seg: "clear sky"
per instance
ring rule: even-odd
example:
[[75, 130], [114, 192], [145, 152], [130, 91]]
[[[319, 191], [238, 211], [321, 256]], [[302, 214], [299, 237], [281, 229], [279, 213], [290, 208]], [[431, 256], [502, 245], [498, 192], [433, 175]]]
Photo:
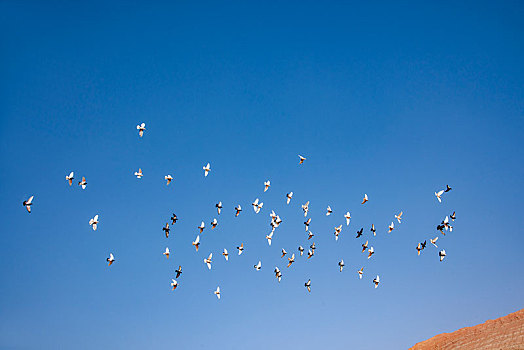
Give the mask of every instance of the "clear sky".
[[[383, 1], [333, 2], [171, 1], [139, 4], [126, 2], [4, 1], [0, 4], [0, 140], [2, 167], [0, 182], [2, 225], [0, 237], [0, 349], [172, 349], [266, 349], [279, 347], [309, 349], [403, 349], [436, 334], [479, 323], [524, 308], [523, 210], [524, 6], [520, 1], [387, 2]], [[298, 245], [307, 246], [314, 240], [318, 248], [312, 260], [301, 256], [289, 270], [280, 256], [280, 248], [296, 253]], [[272, 208], [284, 219], [269, 248], [264, 237], [270, 230], [268, 214]], [[448, 257], [440, 264], [437, 249], [430, 245], [417, 257], [416, 244], [437, 236]], [[457, 211], [454, 231], [442, 237], [434, 227], [451, 211]], [[202, 219], [208, 225], [215, 216], [219, 222], [217, 229], [203, 232], [198, 254], [191, 245]], [[314, 239], [307, 242], [300, 205], [309, 199]], [[87, 178], [87, 190], [66, 184], [65, 175], [72, 171]], [[353, 218], [335, 243], [333, 233], [348, 210]], [[166, 240], [162, 228], [174, 211], [180, 219]], [[170, 283], [177, 265], [184, 266], [178, 289], [172, 293]], [[377, 251], [369, 262], [359, 248], [366, 239]], [[386, 227], [402, 209], [405, 218], [389, 236]], [[440, 205], [433, 193], [448, 184], [453, 187]], [[258, 196], [265, 204], [257, 216], [249, 205]], [[33, 212], [28, 214], [21, 203], [34, 194]], [[96, 233], [87, 223], [97, 213], [101, 217]], [[213, 251], [213, 269], [209, 272], [202, 259]], [[135, 125], [146, 121], [146, 134], [140, 140]], [[280, 285], [272, 272], [277, 265], [284, 272]], [[225, 247], [232, 253], [227, 264], [219, 253]], [[211, 162], [212, 172], [204, 179], [202, 165]], [[162, 177], [170, 172], [175, 180], [167, 188]], [[111, 251], [117, 260], [109, 269], [105, 260]], [[245, 211], [235, 219], [233, 207], [240, 203]], [[223, 214], [217, 217], [214, 204], [223, 201]], [[244, 241], [244, 255], [237, 257], [235, 247]], [[145, 176], [139, 181], [132, 175], [140, 166]], [[379, 273], [382, 284], [374, 290], [372, 280]], [[296, 194], [288, 207], [285, 194], [291, 190]], [[221, 301], [212, 294], [218, 284], [222, 289]], [[271, 179], [272, 187], [263, 194], [263, 181]], [[341, 274], [336, 263], [343, 258], [347, 266]], [[310, 278], [313, 291], [308, 294], [303, 284]], [[355, 232], [363, 226], [365, 236], [355, 240]], [[171, 250], [169, 261], [161, 254], [167, 245]], [[369, 235], [372, 222], [377, 228], [377, 238]], [[309, 159], [300, 167], [297, 153]], [[355, 271], [365, 266], [362, 281]], [[371, 201], [360, 205], [365, 192]], [[335, 213], [324, 216], [328, 204]], [[261, 259], [261, 272], [252, 268]]]

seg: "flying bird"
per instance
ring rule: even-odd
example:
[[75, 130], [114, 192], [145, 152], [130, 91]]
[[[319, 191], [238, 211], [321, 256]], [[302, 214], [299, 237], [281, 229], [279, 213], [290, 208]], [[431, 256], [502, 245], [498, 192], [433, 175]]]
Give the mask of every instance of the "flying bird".
[[392, 223], [389, 225], [389, 228], [388, 233], [391, 233], [394, 229], [394, 222], [390, 222]]
[[456, 218], [455, 211], [450, 215], [450, 218], [453, 220], [451, 221], [455, 221]]
[[71, 186], [74, 179], [74, 173], [72, 170], [69, 175], [65, 175], [67, 176], [65, 177], [67, 181], [68, 181], [70, 186]]
[[371, 257], [375, 252], [374, 253], [374, 248], [372, 247], [371, 246], [368, 250], [368, 259], [372, 258]]
[[192, 242], [192, 245], [194, 245], [197, 252], [198, 252], [199, 247], [200, 243], [200, 239], [198, 234], [195, 240], [195, 241]]
[[288, 258], [288, 263], [287, 267], [289, 268], [292, 264], [294, 261], [295, 263], [295, 257], [294, 253], [293, 253], [291, 258]]
[[304, 251], [304, 249], [301, 245], [300, 247], [299, 245], [298, 250], [300, 254], [300, 256], [302, 256]]
[[338, 262], [338, 264], [340, 272], [342, 272], [343, 268], [345, 265], [343, 259], [340, 259], [342, 260]]
[[99, 222], [99, 216], [98, 214], [93, 217], [93, 218], [89, 220], [89, 224], [95, 232], [97, 230], [97, 226]]
[[417, 247], [416, 248], [418, 257], [419, 255], [420, 257], [420, 252], [423, 248], [421, 247], [421, 243], [418, 243]]
[[445, 259], [446, 253], [444, 249], [439, 252], [440, 261], [443, 261], [444, 257]]
[[265, 192], [269, 189], [270, 185], [270, 180], [268, 180], [264, 182], [264, 192]]
[[29, 212], [27, 213], [31, 213], [31, 207], [33, 203], [32, 203], [34, 196], [30, 196], [28, 200], [23, 201], [23, 206], [25, 206], [27, 211]]
[[199, 229], [200, 233], [202, 233], [205, 227], [205, 225], [203, 221], [201, 223], [197, 228]]
[[446, 185], [446, 188], [444, 192], [448, 192], [452, 190], [452, 188], [448, 185]]
[[208, 257], [208, 258], [203, 259], [207, 266], [209, 270], [210, 270], [212, 266], [211, 267], [212, 259], [212, 253], [210, 253]]
[[240, 213], [242, 210], [240, 205], [237, 205], [236, 209], [235, 207], [236, 212], [235, 217], [238, 217]]
[[368, 241], [366, 241], [366, 242], [362, 244], [362, 253], [365, 252], [368, 247]]
[[255, 265], [254, 266], [254, 267], [258, 272], [261, 268], [261, 261], [260, 261]]
[[180, 278], [179, 277], [182, 273], [182, 268], [179, 264], [179, 266], [177, 270], [175, 270], [176, 276], [176, 278]]
[[314, 235], [310, 230], [308, 233], [308, 240], [310, 240]]
[[268, 235], [266, 235], [266, 238], [268, 242], [268, 245], [271, 246], [272, 239], [274, 231], [273, 233], [273, 231]]
[[278, 267], [275, 267], [274, 274], [275, 272], [275, 276], [277, 279], [279, 283], [281, 280], [282, 274]]
[[87, 183], [85, 177], [82, 177], [82, 180], [78, 182], [78, 185], [81, 186], [82, 189], [85, 189], [87, 185]]
[[244, 247], [242, 242], [241, 245], [237, 247], [236, 247], [238, 251], [238, 255], [241, 255], [244, 250]]
[[402, 219], [403, 212], [402, 211], [397, 215], [395, 215], [395, 217], [398, 221], [398, 223], [401, 223], [401, 219]]
[[222, 255], [223, 255], [226, 261], [228, 261], [228, 256], [229, 256], [228, 252], [226, 248], [224, 248]]
[[304, 213], [304, 217], [306, 217], [308, 213], [309, 209], [309, 201], [307, 201], [303, 206], [302, 204], [302, 208]]
[[218, 285], [217, 288], [214, 292], [214, 293], [220, 301], [220, 288]]
[[433, 239], [430, 239], [430, 243], [436, 247], [438, 248], [437, 244], [436, 243], [438, 239], [438, 236]]
[[173, 177], [169, 174], [164, 177], [167, 182], [166, 185], [169, 185], [170, 183], [173, 179]]
[[146, 131], [145, 123], [141, 123], [141, 124], [136, 126], [137, 129], [140, 137], [142, 137], [144, 133], [145, 129]]
[[442, 202], [441, 197], [444, 192], [444, 190], [440, 190], [439, 192], [435, 192], [435, 195], [439, 202]]
[[218, 223], [216, 218], [215, 217], [211, 223], [211, 227], [212, 229], [216, 228], [216, 227]]
[[207, 177], [209, 172], [211, 171], [210, 164], [211, 163], [207, 163], [207, 165], [205, 166], [203, 166], [204, 173], [205, 177]]
[[357, 231], [357, 235], [356, 238], [358, 238], [362, 236], [363, 232], [363, 228], [361, 228], [361, 229]]
[[298, 155], [299, 159], [300, 159], [299, 164], [303, 164], [303, 163], [306, 159], [306, 158], [300, 155]]
[[308, 292], [311, 292], [311, 287], [310, 289], [311, 285], [311, 280], [309, 279], [305, 284], [306, 289], [307, 287]]
[[309, 251], [308, 249], [308, 255], [307, 259], [310, 259], [314, 254], [314, 250], [310, 249]]
[[169, 224], [170, 223], [165, 223], [167, 224], [161, 229], [165, 232], [166, 238], [170, 237], [169, 236], [170, 231]]
[[377, 288], [380, 282], [380, 279], [378, 274], [375, 279], [374, 278], [373, 282], [375, 286], [375, 290]]
[[363, 273], [363, 271], [364, 267], [361, 268], [361, 269], [357, 271], [359, 276], [359, 279], [362, 279]]
[[293, 192], [290, 192], [286, 194], [287, 202], [287, 204], [289, 204], [293, 196]]
[[144, 176], [143, 175], [141, 168], [139, 168], [138, 172], [135, 172], [134, 175], [139, 179], [140, 179]]
[[308, 218], [304, 223], [305, 227], [305, 231], [307, 232], [309, 228], [309, 225], [311, 221], [311, 218]]
[[220, 200], [219, 203], [218, 202], [215, 206], [217, 209], [218, 216], [219, 215], [221, 214], [222, 207], [222, 203]]
[[256, 211], [254, 212], [258, 214], [263, 206], [263, 204], [261, 201], [259, 204], [259, 200], [257, 197], [253, 203], [252, 202], [253, 210]]
[[365, 204], [368, 200], [369, 201], [367, 194], [365, 194], [363, 200], [361, 204]]
[[328, 205], [327, 209], [326, 216], [328, 216], [332, 214], [332, 210], [330, 206]]
[[281, 258], [285, 256], [287, 253], [287, 252], [283, 247], [281, 250], [282, 253]]
[[314, 252], [316, 248], [315, 243], [314, 241], [310, 246], [310, 249]]
[[174, 225], [178, 219], [176, 214], [173, 213], [171, 218], [170, 218], [172, 221], [172, 225]]
[[337, 240], [338, 242], [339, 234], [340, 234], [342, 229], [342, 225], [337, 226], [339, 227], [335, 227], [335, 231], [334, 233], [336, 242]]
[[108, 261], [108, 266], [111, 266], [112, 264], [115, 260], [115, 259], [112, 253], [111, 252], [109, 258], [106, 259], [107, 263]]
[[349, 210], [344, 216], [345, 217], [347, 226], [349, 226], [351, 217]]
[[373, 234], [373, 236], [376, 236], [376, 230], [374, 225], [373, 223], [370, 230]]
[[444, 228], [446, 227], [443, 225], [437, 225], [437, 230], [439, 231], [444, 235], [445, 235]]
[[165, 252], [162, 254], [166, 256], [166, 258], [169, 258], [170, 252], [169, 248], [167, 247], [166, 246]]
[[174, 279], [172, 279], [172, 283], [171, 284], [173, 292], [177, 287], [178, 285], [178, 282]]

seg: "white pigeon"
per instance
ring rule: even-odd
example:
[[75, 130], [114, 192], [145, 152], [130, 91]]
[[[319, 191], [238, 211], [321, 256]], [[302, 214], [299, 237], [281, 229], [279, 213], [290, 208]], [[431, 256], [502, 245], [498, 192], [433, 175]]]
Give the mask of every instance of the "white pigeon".
[[237, 205], [236, 209], [235, 207], [236, 212], [235, 217], [238, 217], [240, 213], [242, 210], [241, 206], [239, 205]]
[[99, 222], [99, 216], [98, 214], [93, 217], [93, 218], [89, 220], [89, 225], [91, 225], [93, 230], [95, 231], [97, 230], [97, 226]]
[[388, 233], [391, 233], [394, 229], [394, 222], [390, 222], [392, 223], [389, 225], [389, 228]]
[[108, 266], [112, 266], [111, 265], [115, 260], [115, 259], [112, 253], [111, 252], [109, 258], [106, 259], [107, 263], [108, 261]]
[[438, 248], [437, 244], [436, 243], [438, 239], [438, 236], [433, 239], [430, 239], [431, 244]]
[[308, 255], [307, 259], [310, 259], [313, 255], [314, 257], [314, 250], [310, 249], [308, 251]]
[[238, 255], [241, 255], [242, 254], [244, 250], [243, 243], [241, 243], [241, 245], [237, 247], [238, 253]]
[[71, 186], [74, 178], [74, 173], [72, 170], [69, 175], [65, 175], [67, 176], [65, 177], [67, 181], [68, 181], [70, 186]]
[[288, 263], [287, 267], [289, 268], [295, 260], [295, 254], [293, 253], [291, 258], [288, 258]]
[[363, 267], [359, 270], [358, 271], [359, 279], [362, 279], [363, 273], [363, 271], [364, 267]]
[[284, 257], [287, 253], [287, 252], [283, 247], [281, 250], [282, 254], [281, 257]]
[[254, 267], [258, 272], [261, 268], [261, 261], [260, 261], [255, 265], [254, 266]]
[[252, 204], [254, 212], [258, 214], [263, 206], [263, 202], [260, 202], [259, 204], [259, 200], [257, 197], [256, 199]]
[[220, 301], [220, 288], [218, 285], [217, 288], [214, 292], [214, 293]]
[[203, 221], [202, 221], [200, 225], [201, 226], [196, 227], [200, 230], [200, 233], [202, 233], [205, 227], [205, 225]]
[[138, 172], [135, 172], [134, 175], [139, 179], [140, 179], [144, 176], [143, 175], [141, 168], [139, 168]]
[[298, 250], [300, 254], [300, 256], [302, 256], [304, 251], [304, 249], [301, 245], [300, 247], [299, 245]]
[[197, 252], [198, 252], [199, 247], [200, 243], [200, 239], [198, 234], [195, 240], [195, 241], [192, 242], [192, 245], [194, 245]]
[[174, 279], [172, 279], [172, 283], [171, 284], [173, 292], [177, 287], [178, 285], [178, 282]]
[[310, 278], [305, 284], [306, 289], [307, 287], [308, 292], [311, 292], [311, 281]]
[[332, 210], [330, 206], [328, 205], [327, 209], [326, 216], [328, 216], [332, 214]]
[[304, 217], [306, 217], [308, 213], [309, 209], [309, 203], [311, 202], [307, 201], [303, 206], [302, 204], [302, 208], [304, 213]]
[[268, 235], [266, 235], [266, 238], [268, 242], [268, 245], [271, 246], [273, 234], [274, 233], [273, 231]]
[[30, 196], [28, 200], [24, 201], [23, 202], [23, 206], [25, 206], [27, 211], [29, 212], [27, 213], [31, 213], [31, 205], [34, 203], [32, 203], [34, 196]]
[[81, 186], [82, 189], [86, 189], [87, 183], [85, 177], [82, 177], [82, 180], [78, 182], [78, 185]]
[[363, 200], [361, 204], [365, 204], [368, 200], [369, 201], [367, 194], [365, 194]]
[[205, 258], [204, 261], [206, 264], [209, 270], [211, 269], [212, 257], [212, 253], [210, 253], [208, 257], [209, 258]]
[[345, 266], [343, 259], [340, 259], [342, 260], [338, 262], [338, 265], [341, 273], [343, 271], [343, 267]]
[[287, 202], [287, 204], [289, 204], [293, 196], [293, 192], [288, 192], [290, 193], [286, 194]]
[[440, 190], [439, 192], [435, 192], [435, 195], [439, 202], [442, 202], [441, 197], [444, 192], [444, 190]]
[[164, 177], [167, 182], [166, 185], [169, 185], [170, 183], [173, 179], [173, 177], [169, 174]]
[[223, 255], [226, 261], [228, 261], [228, 256], [229, 256], [228, 252], [226, 248], [224, 248], [222, 255]]
[[215, 205], [216, 206], [218, 215], [222, 214], [221, 213], [222, 207], [223, 209], [222, 203], [223, 202], [219, 201], [220, 202]]
[[204, 173], [205, 177], [207, 177], [209, 172], [210, 172], [211, 168], [210, 167], [210, 163], [206, 163], [208, 164], [205, 166], [203, 166]]
[[314, 235], [310, 230], [308, 233], [308, 240], [310, 240]]
[[351, 217], [349, 210], [344, 216], [345, 217], [347, 226], [349, 226]]
[[372, 258], [371, 257], [375, 252], [374, 253], [374, 248], [372, 247], [371, 246], [368, 250], [368, 259]]
[[335, 227], [335, 240], [338, 241], [339, 235], [340, 234], [342, 229], [342, 225], [337, 226], [339, 227]]
[[145, 129], [146, 131], [145, 124], [146, 123], [141, 123], [141, 124], [136, 126], [136, 127], [139, 132], [139, 136], [142, 137], [143, 135]]
[[306, 233], [309, 229], [309, 225], [311, 222], [311, 217], [307, 219], [304, 223], [305, 227], [305, 228]]
[[439, 252], [440, 261], [443, 261], [444, 257], [445, 259], [446, 253], [444, 249]]
[[166, 258], [169, 258], [170, 252], [169, 248], [167, 247], [166, 246], [165, 252], [162, 254], [166, 256]]
[[403, 214], [402, 210], [398, 215], [395, 215], [395, 217], [398, 221], [398, 223], [401, 223], [401, 219]]
[[275, 272], [275, 276], [278, 280], [279, 283], [281, 280], [282, 274], [278, 267], [275, 267], [274, 274]]
[[270, 180], [268, 180], [264, 182], [264, 192], [265, 192], [269, 189], [270, 185]]
[[306, 159], [306, 158], [300, 155], [298, 155], [299, 159], [300, 159], [299, 164], [302, 164]]
[[375, 286], [375, 288], [377, 288], [380, 282], [380, 279], [378, 274], [375, 279], [374, 278], [373, 282]]
[[218, 223], [218, 222], [216, 218], [215, 217], [211, 223], [211, 227], [212, 229], [216, 228], [216, 227]]

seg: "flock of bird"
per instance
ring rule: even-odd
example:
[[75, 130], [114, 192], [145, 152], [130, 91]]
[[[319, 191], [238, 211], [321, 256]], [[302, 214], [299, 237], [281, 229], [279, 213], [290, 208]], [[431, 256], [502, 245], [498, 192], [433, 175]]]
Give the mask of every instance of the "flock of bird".
[[[271, 246], [274, 233], [283, 220], [273, 210], [269, 213], [271, 230], [265, 237], [269, 246]], [[445, 236], [447, 232], [453, 232], [453, 227], [449, 221], [455, 221], [456, 217], [455, 212], [444, 218], [441, 223], [437, 225], [437, 231]], [[312, 218], [308, 217], [310, 201], [301, 205], [305, 220], [304, 223], [308, 241], [315, 236], [309, 229]], [[198, 253], [200, 245], [200, 236], [206, 228], [204, 221], [197, 228], [199, 232], [192, 244]], [[287, 268], [290, 268], [295, 261], [295, 252], [289, 256], [287, 251], [282, 247], [281, 252], [281, 259], [287, 256]], [[374, 247], [369, 245], [369, 240], [362, 244], [362, 253], [368, 252], [367, 259], [371, 259], [375, 252]], [[171, 281], [172, 291], [178, 287], [178, 279], [182, 273], [182, 267], [180, 264]], [[259, 214], [265, 204], [257, 198], [251, 204], [255, 214]], [[446, 189], [435, 192], [436, 199], [441, 203], [443, 195], [453, 189], [447, 185]], [[99, 214], [89, 220], [89, 225], [96, 232], [99, 222]], [[23, 201], [23, 205], [30, 214], [34, 196], [30, 196], [27, 200]], [[316, 247], [314, 241], [310, 246], [307, 253], [307, 260], [314, 256]], [[213, 253], [203, 260], [210, 271], [212, 269]], [[426, 247], [426, 240], [417, 244], [416, 249], [418, 256]], [[146, 128], [144, 122], [137, 126], [139, 137], [143, 137]], [[334, 228], [334, 237], [337, 242], [343, 226], [342, 224]], [[210, 174], [211, 170], [210, 162], [202, 167], [205, 178]], [[74, 172], [72, 171], [65, 177], [70, 186], [74, 183]], [[279, 268], [275, 267], [274, 272], [276, 279], [280, 282], [283, 274]], [[162, 229], [168, 239], [170, 232], [170, 225], [168, 221]], [[215, 204], [218, 216], [222, 214], [223, 205], [221, 201]], [[78, 184], [84, 191], [87, 186], [86, 178], [82, 177]], [[351, 216], [349, 211], [344, 214], [346, 226], [350, 226]], [[106, 260], [110, 267], [116, 260], [112, 252]], [[242, 208], [239, 203], [234, 209], [236, 218], [242, 213]], [[289, 191], [286, 195], [286, 204], [290, 204], [294, 193]], [[447, 252], [443, 249], [437, 252], [441, 262], [444, 258]], [[239, 256], [244, 252], [244, 244], [242, 243], [236, 247]], [[134, 174], [139, 180], [144, 176], [141, 167]], [[229, 261], [229, 251], [224, 247], [222, 254], [225, 260]], [[376, 289], [380, 283], [380, 278], [378, 274], [372, 281]], [[212, 292], [219, 300], [221, 296], [220, 287], [219, 286]], [[338, 262], [339, 272], [343, 271], [345, 265], [343, 258]], [[398, 223], [401, 224], [403, 213], [402, 211], [394, 216]], [[164, 178], [168, 186], [174, 178], [169, 173]], [[264, 184], [264, 192], [268, 191], [272, 184], [268, 179]], [[263, 263], [259, 260], [254, 266], [255, 271], [260, 271]], [[173, 213], [170, 219], [173, 226], [178, 220], [177, 215]], [[389, 234], [396, 228], [393, 220], [387, 229]], [[218, 222], [215, 217], [210, 224], [212, 229], [217, 228]], [[308, 292], [311, 292], [311, 279], [304, 283]], [[357, 271], [359, 279], [362, 279], [364, 272], [364, 266]], [[369, 200], [368, 194], [364, 194], [361, 204], [365, 205]], [[168, 260], [171, 252], [167, 246], [163, 254]], [[438, 236], [429, 241], [437, 249]], [[333, 212], [331, 207], [327, 206], [325, 215], [330, 216]], [[363, 234], [363, 227], [357, 231], [356, 239], [360, 238]], [[298, 254], [303, 257], [305, 249], [299, 245]], [[376, 237], [376, 230], [373, 223], [369, 231]], [[305, 157], [299, 155], [299, 166], [306, 161]]]

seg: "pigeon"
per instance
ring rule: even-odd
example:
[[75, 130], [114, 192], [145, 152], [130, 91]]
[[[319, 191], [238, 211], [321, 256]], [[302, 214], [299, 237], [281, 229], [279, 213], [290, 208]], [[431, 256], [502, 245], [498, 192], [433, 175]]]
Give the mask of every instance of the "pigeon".
[[71, 186], [74, 179], [74, 173], [72, 170], [69, 175], [65, 175], [67, 176], [65, 177], [67, 181], [68, 181], [70, 186]]
[[345, 265], [343, 259], [340, 259], [342, 260], [338, 262], [338, 264], [340, 272], [342, 272], [343, 268]]
[[440, 190], [439, 192], [435, 192], [435, 195], [439, 202], [441, 202], [441, 197], [444, 192], [444, 190]]
[[368, 250], [368, 259], [372, 258], [371, 257], [374, 253], [374, 248], [372, 247], [371, 246]]
[[261, 261], [260, 261], [255, 265], [254, 266], [254, 267], [258, 272], [261, 268]]
[[172, 279], [172, 283], [171, 284], [173, 292], [177, 287], [178, 285], [178, 282], [174, 279]]
[[367, 194], [365, 194], [363, 200], [361, 204], [365, 204], [368, 200], [369, 201]]
[[134, 175], [139, 179], [140, 179], [144, 176], [143, 175], [141, 168], [139, 168], [138, 172], [135, 172]]
[[349, 226], [351, 217], [349, 210], [344, 216], [345, 217], [347, 226]]
[[269, 189], [270, 185], [270, 180], [268, 180], [264, 182], [264, 192], [265, 192]]
[[112, 264], [115, 260], [115, 259], [112, 253], [111, 252], [109, 258], [106, 259], [107, 263], [108, 261], [108, 266], [111, 266]]
[[314, 235], [310, 230], [308, 233], [308, 240], [310, 240]]
[[293, 192], [290, 192], [286, 194], [287, 202], [287, 204], [289, 204], [293, 196]]
[[311, 218], [308, 218], [304, 223], [305, 227], [305, 231], [307, 232], [309, 228], [309, 225], [311, 221]]
[[423, 248], [421, 247], [421, 243], [418, 243], [417, 247], [416, 248], [418, 257], [419, 255], [420, 257], [420, 252]]
[[437, 247], [436, 243], [438, 239], [438, 236], [433, 239], [430, 239], [430, 243], [436, 247], [438, 248], [438, 245]]
[[307, 287], [308, 292], [311, 292], [311, 287], [310, 289], [311, 285], [311, 281], [309, 278], [308, 280], [305, 284], [306, 289]]
[[175, 270], [176, 274], [176, 278], [180, 278], [179, 277], [182, 273], [182, 268], [179, 264], [179, 266], [177, 270]]
[[208, 258], [203, 259], [207, 266], [209, 270], [210, 270], [212, 266], [211, 267], [212, 259], [212, 253], [210, 253], [208, 257]]
[[176, 214], [173, 213], [171, 218], [170, 218], [172, 221], [172, 225], [174, 225], [178, 219]]
[[235, 217], [238, 217], [240, 213], [242, 210], [240, 205], [237, 205], [236, 209], [235, 207], [236, 212]]
[[259, 200], [257, 197], [256, 199], [252, 204], [254, 212], [258, 214], [263, 206], [263, 204], [261, 201], [259, 204]]
[[368, 241], [366, 241], [366, 242], [362, 244], [362, 253], [365, 252], [365, 251], [368, 247]]
[[358, 232], [357, 230], [357, 234], [356, 238], [358, 238], [362, 236], [363, 232], [363, 228], [361, 228]]
[[421, 248], [424, 249], [425, 249], [427, 243], [426, 239], [425, 241], [421, 243]]
[[390, 222], [392, 223], [389, 225], [389, 228], [388, 233], [391, 233], [394, 229], [394, 222]]
[[450, 233], [453, 229], [453, 228], [449, 223], [449, 218], [447, 215], [444, 220], [441, 222], [442, 226], [443, 224], [446, 231], [448, 231], [449, 229]]
[[402, 219], [403, 212], [402, 211], [397, 215], [395, 215], [395, 217], [398, 221], [398, 223], [401, 223], [401, 219]]
[[308, 213], [309, 209], [309, 201], [307, 201], [303, 206], [302, 204], [302, 208], [304, 213], [304, 217], [306, 217]]
[[310, 246], [310, 249], [314, 252], [316, 248], [315, 243], [314, 241]]
[[307, 259], [310, 259], [314, 254], [314, 250], [310, 250], [312, 249], [308, 250], [308, 255]]
[[357, 271], [359, 276], [359, 279], [362, 279], [363, 273], [363, 271], [364, 267], [361, 268], [361, 269]]
[[373, 236], [376, 236], [376, 230], [374, 225], [373, 223], [370, 230], [373, 234]]
[[373, 282], [375, 286], [375, 290], [377, 288], [380, 282], [380, 279], [378, 274], [375, 279], [374, 278]]
[[211, 227], [212, 229], [216, 228], [216, 227], [218, 223], [216, 218], [215, 217], [211, 223]]
[[342, 229], [342, 225], [337, 226], [339, 227], [335, 227], [335, 231], [334, 233], [336, 242], [337, 240], [338, 242], [339, 234], [340, 234]]
[[82, 177], [82, 180], [78, 182], [78, 185], [81, 186], [82, 189], [85, 189], [87, 185], [87, 183], [85, 177]]
[[327, 209], [326, 216], [328, 216], [332, 214], [332, 210], [330, 206], [328, 205]]
[[285, 256], [287, 253], [287, 252], [283, 247], [281, 250], [282, 253], [281, 258]]
[[266, 235], [266, 238], [268, 242], [268, 245], [271, 246], [272, 239], [274, 231], [273, 233], [273, 231], [268, 235]]
[[220, 288], [218, 285], [217, 288], [214, 292], [214, 293], [220, 301]]
[[446, 253], [444, 249], [439, 252], [440, 261], [443, 261], [444, 257], [445, 259]]
[[275, 272], [275, 276], [277, 279], [279, 283], [281, 280], [282, 274], [278, 267], [275, 267], [274, 274]]
[[439, 231], [444, 235], [445, 235], [444, 228], [446, 227], [443, 225], [437, 225], [437, 230]]
[[238, 255], [241, 255], [244, 250], [243, 243], [241, 243], [241, 245], [237, 247], [236, 247], [238, 251]]
[[208, 164], [205, 166], [203, 166], [204, 173], [205, 177], [207, 177], [209, 172], [210, 172], [211, 168], [210, 170], [210, 163], [206, 163]]
[[219, 215], [221, 214], [222, 207], [222, 203], [220, 200], [219, 203], [218, 202], [215, 206], [217, 209], [218, 216]]
[[170, 183], [173, 179], [173, 177], [169, 174], [164, 177], [167, 182], [166, 185], [169, 185]]
[[198, 234], [195, 240], [195, 241], [192, 242], [192, 245], [194, 245], [197, 252], [198, 252], [199, 247], [200, 243], [200, 239]]
[[306, 158], [300, 155], [298, 155], [299, 159], [300, 159], [299, 164], [303, 164], [303, 163], [306, 159]]
[[23, 206], [25, 206], [27, 211], [29, 212], [27, 213], [31, 213], [31, 205], [34, 203], [32, 203], [34, 196], [30, 196], [28, 200], [24, 201], [23, 202]]
[[294, 253], [293, 253], [291, 258], [288, 258], [288, 263], [287, 267], [289, 268], [295, 260], [295, 256]]
[[201, 226], [196, 227], [199, 229], [200, 233], [202, 233], [205, 227], [205, 225], [203, 221], [202, 221], [200, 225]]
[[446, 185], [446, 190], [445, 188], [444, 192], [448, 192], [452, 190], [452, 188], [448, 185]]
[[99, 216], [98, 214], [93, 217], [93, 218], [89, 220], [89, 224], [95, 232], [97, 230], [97, 226], [99, 222]]
[[162, 228], [162, 229], [165, 233], [167, 239], [169, 236], [170, 231], [169, 224], [170, 223], [166, 223], [165, 227]]
[[137, 129], [140, 137], [142, 137], [144, 133], [144, 130], [146, 130], [145, 125], [145, 123], [141, 123], [141, 124], [136, 126]]
[[228, 252], [226, 248], [224, 248], [222, 255], [223, 255], [226, 261], [228, 261], [228, 256], [229, 256]]
[[169, 258], [170, 252], [169, 248], [167, 247], [166, 246], [165, 252], [162, 254], [166, 256], [166, 258]]
[[450, 218], [453, 220], [451, 221], [455, 221], [456, 218], [455, 211], [450, 215]]
[[302, 256], [304, 251], [304, 249], [301, 245], [300, 247], [299, 245], [298, 250], [300, 254], [300, 256]]

